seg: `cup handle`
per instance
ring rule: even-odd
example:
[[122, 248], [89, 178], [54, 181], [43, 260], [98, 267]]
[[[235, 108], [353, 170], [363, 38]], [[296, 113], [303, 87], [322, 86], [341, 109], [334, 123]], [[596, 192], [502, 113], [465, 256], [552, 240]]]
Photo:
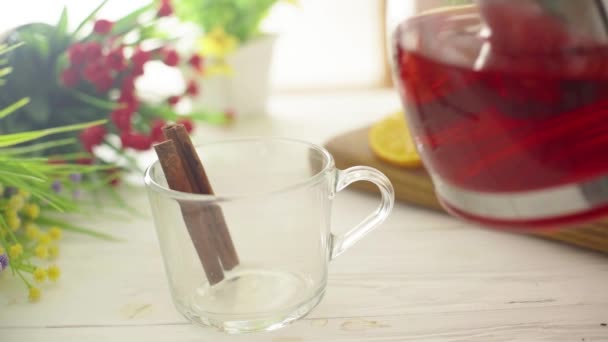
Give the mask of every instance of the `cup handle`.
[[342, 170], [338, 170], [336, 182], [336, 193], [342, 190], [352, 183], [359, 181], [368, 181], [373, 183], [379, 188], [381, 195], [381, 202], [377, 209], [356, 226], [341, 236], [331, 234], [331, 252], [330, 259], [334, 259], [353, 245], [371, 231], [382, 223], [388, 216], [394, 205], [394, 189], [388, 178], [384, 174], [373, 168], [362, 166], [357, 166]]

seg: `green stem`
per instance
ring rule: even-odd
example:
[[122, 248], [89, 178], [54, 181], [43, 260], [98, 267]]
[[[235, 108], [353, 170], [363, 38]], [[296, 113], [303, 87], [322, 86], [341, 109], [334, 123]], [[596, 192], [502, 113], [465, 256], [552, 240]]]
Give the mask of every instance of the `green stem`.
[[17, 238], [13, 232], [7, 224], [3, 217], [0, 214], [0, 225], [2, 225], [8, 234], [13, 240], [15, 243], [19, 243], [18, 239]]
[[12, 267], [16, 272], [18, 276], [22, 279], [27, 286], [29, 288], [33, 287], [32, 286], [30, 282], [21, 274], [20, 270], [15, 268], [11, 265], [11, 269]]
[[107, 101], [87, 94], [73, 89], [69, 89], [68, 93], [78, 100], [79, 100], [85, 103], [101, 109], [109, 110], [113, 110], [119, 107], [113, 102]]
[[144, 217], [143, 215], [134, 208], [128, 205], [120, 196], [117, 192], [117, 191], [112, 188], [108, 188], [107, 190], [112, 198], [123, 208], [133, 215], [140, 217]]
[[60, 226], [64, 230], [83, 234], [109, 241], [119, 241], [121, 240], [111, 235], [84, 228], [72, 225], [62, 221], [46, 217], [39, 217], [37, 220], [38, 223], [46, 225], [56, 226]]

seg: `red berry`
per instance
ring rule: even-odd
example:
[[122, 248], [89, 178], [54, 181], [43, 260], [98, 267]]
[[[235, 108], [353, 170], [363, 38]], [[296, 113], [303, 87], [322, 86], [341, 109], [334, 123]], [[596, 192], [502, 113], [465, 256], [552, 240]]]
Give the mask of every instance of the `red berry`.
[[193, 68], [200, 72], [203, 70], [203, 65], [204, 61], [202, 57], [200, 55], [196, 54], [195, 54], [191, 56], [188, 62]]
[[111, 32], [113, 26], [113, 22], [108, 20], [102, 19], [95, 21], [94, 25], [94, 29], [93, 29], [95, 33], [103, 35], [107, 34]]
[[80, 134], [80, 139], [82, 144], [86, 151], [91, 152], [93, 147], [100, 144], [103, 140], [103, 139], [106, 134], [106, 130], [104, 126], [99, 125], [95, 126], [89, 127], [83, 130]]
[[112, 122], [116, 127], [120, 131], [129, 131], [131, 128], [131, 120], [133, 112], [129, 107], [123, 108], [116, 109], [110, 113], [110, 118]]
[[232, 109], [226, 109], [224, 113], [225, 117], [228, 121], [232, 121], [236, 118], [236, 114], [234, 110]]
[[173, 13], [173, 9], [171, 4], [169, 0], [162, 0], [161, 3], [161, 4], [157, 12], [157, 16], [159, 17], [163, 17], [171, 15]]
[[126, 95], [124, 96], [133, 95], [135, 92], [135, 78], [131, 76], [129, 76], [124, 78], [121, 84], [121, 95]]
[[82, 43], [75, 43], [69, 47], [67, 51], [69, 60], [71, 65], [74, 66], [79, 66], [83, 64], [86, 60], [85, 47]]
[[67, 161], [59, 156], [51, 156], [47, 161], [48, 164], [56, 164], [58, 165], [67, 163], [65, 162]]
[[190, 80], [188, 83], [186, 91], [186, 93], [192, 96], [195, 96], [199, 94], [199, 89], [198, 85], [194, 80]]
[[177, 52], [175, 50], [171, 49], [166, 49], [168, 50], [164, 51], [164, 56], [163, 61], [166, 65], [171, 66], [173, 67], [178, 65], [179, 61], [179, 56]]
[[98, 60], [98, 61], [88, 64], [84, 69], [83, 73], [86, 80], [94, 84], [99, 80], [103, 78], [111, 78], [109, 71], [104, 64], [102, 60]]
[[94, 159], [92, 158], [80, 158], [75, 160], [77, 164], [85, 165], [89, 165], [93, 164]]
[[153, 121], [151, 127], [150, 136], [153, 142], [160, 142], [164, 140], [164, 135], [162, 131], [163, 126], [167, 123], [163, 120], [158, 119]]
[[173, 106], [177, 104], [180, 100], [180, 97], [178, 96], [170, 96], [167, 100], [168, 103]]
[[152, 145], [152, 138], [142, 134], [130, 132], [126, 132], [121, 133], [120, 137], [121, 141], [123, 147], [128, 147], [132, 148], [136, 150], [143, 151], [150, 149]]
[[116, 186], [120, 184], [121, 179], [120, 174], [121, 176], [121, 172], [119, 168], [113, 168], [115, 169], [110, 169], [106, 171], [108, 176], [109, 184], [113, 186]]
[[106, 65], [110, 68], [117, 71], [121, 71], [125, 69], [126, 65], [122, 47], [120, 47], [110, 52], [106, 57]]
[[61, 73], [61, 81], [64, 86], [69, 87], [75, 87], [79, 82], [80, 78], [77, 71], [71, 68], [68, 68]]
[[142, 66], [151, 59], [151, 55], [148, 51], [140, 50], [142, 49], [138, 47], [133, 54], [132, 58], [131, 59], [133, 62], [134, 66]]
[[95, 84], [96, 89], [98, 93], [105, 93], [111, 89], [113, 84], [113, 80], [110, 78], [103, 77], [98, 80]]
[[102, 49], [101, 45], [97, 42], [92, 41], [84, 45], [84, 58], [85, 56], [87, 62], [90, 62], [102, 56]]
[[120, 94], [118, 101], [121, 104], [127, 107], [132, 112], [138, 111], [137, 110], [139, 106], [138, 100], [133, 91], [129, 93], [124, 92]]
[[110, 181], [110, 185], [114, 187], [118, 186], [120, 184], [120, 180], [121, 181], [119, 176], [116, 176], [112, 177]]
[[145, 71], [144, 66], [143, 64], [136, 64], [138, 65], [133, 65], [132, 71], [132, 75], [136, 77], [143, 75]]
[[188, 133], [190, 133], [194, 130], [194, 126], [193, 122], [189, 119], [181, 119], [176, 121], [177, 124], [182, 124]]

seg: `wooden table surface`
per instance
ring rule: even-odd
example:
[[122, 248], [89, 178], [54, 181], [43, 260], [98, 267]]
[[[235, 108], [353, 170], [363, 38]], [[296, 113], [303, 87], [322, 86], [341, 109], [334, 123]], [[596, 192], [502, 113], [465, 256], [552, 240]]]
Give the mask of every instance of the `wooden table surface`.
[[[43, 300], [36, 304], [27, 303], [21, 283], [5, 271], [0, 277], [0, 342], [130, 341], [431, 341], [608, 341], [608, 259], [602, 255], [531, 237], [486, 230], [437, 213], [397, 204], [390, 218], [381, 226], [331, 264], [326, 296], [308, 317], [276, 332], [232, 336], [191, 325], [176, 312], [171, 301], [144, 188], [133, 186], [122, 191], [132, 204], [147, 215], [121, 220], [100, 217], [93, 226], [124, 238], [126, 242], [106, 242], [69, 234], [63, 241], [60, 262], [64, 274], [60, 282], [45, 287]], [[321, 144], [334, 134], [366, 124], [398, 108], [400, 104], [392, 91], [283, 95], [273, 97], [268, 118], [240, 120], [233, 128], [206, 127], [199, 130], [196, 139], [200, 142], [241, 135], [277, 135], [305, 139]], [[357, 222], [378, 203], [377, 196], [346, 190], [336, 197], [332, 221], [335, 232], [343, 231]]]

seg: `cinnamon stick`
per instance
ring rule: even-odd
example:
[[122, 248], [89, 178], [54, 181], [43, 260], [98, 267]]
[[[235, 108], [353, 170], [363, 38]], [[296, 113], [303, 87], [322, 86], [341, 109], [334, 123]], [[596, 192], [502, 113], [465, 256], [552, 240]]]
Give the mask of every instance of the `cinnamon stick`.
[[[187, 176], [194, 193], [212, 195], [214, 192], [201, 161], [196, 151], [184, 126], [179, 124], [174, 124], [163, 127], [163, 132], [166, 138], [173, 141], [182, 161], [185, 165]], [[214, 236], [219, 257], [222, 264], [225, 270], [230, 270], [239, 264], [238, 256], [228, 229], [221, 207], [216, 204], [206, 205], [203, 211], [205, 220], [202, 223], [210, 233]]]
[[[179, 205], [189, 234], [209, 282], [212, 286], [224, 279], [224, 273], [219, 261], [215, 240], [209, 231], [209, 227], [203, 223], [205, 216], [201, 211], [199, 206], [193, 203], [183, 202]], [[193, 189], [186, 174], [187, 170], [184, 166], [173, 141], [169, 140], [154, 146], [166, 179], [170, 188], [177, 191], [192, 193]]]

